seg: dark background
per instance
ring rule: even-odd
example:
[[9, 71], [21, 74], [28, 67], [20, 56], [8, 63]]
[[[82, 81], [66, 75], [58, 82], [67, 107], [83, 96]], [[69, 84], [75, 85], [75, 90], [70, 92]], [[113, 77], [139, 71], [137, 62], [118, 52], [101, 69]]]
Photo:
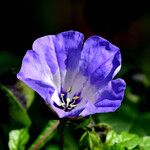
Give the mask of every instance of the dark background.
[[149, 20], [150, 11], [148, 2], [144, 1], [137, 2], [131, 1], [114, 1], [112, 2], [107, 0], [103, 1], [99, 0], [41, 0], [9, 0], [1, 3], [0, 5], [1, 9], [1, 20], [0, 22], [1, 26], [0, 30], [1, 36], [1, 50], [8, 51], [17, 52], [15, 53], [23, 54], [26, 50], [31, 48], [32, 42], [37, 38], [44, 35], [49, 34], [55, 34], [62, 31], [71, 29], [80, 31], [84, 33], [87, 37], [91, 35], [96, 34], [100, 35], [104, 37], [120, 47], [122, 51], [127, 51], [127, 49], [135, 49], [139, 46], [148, 45], [149, 43], [150, 29], [150, 18]]

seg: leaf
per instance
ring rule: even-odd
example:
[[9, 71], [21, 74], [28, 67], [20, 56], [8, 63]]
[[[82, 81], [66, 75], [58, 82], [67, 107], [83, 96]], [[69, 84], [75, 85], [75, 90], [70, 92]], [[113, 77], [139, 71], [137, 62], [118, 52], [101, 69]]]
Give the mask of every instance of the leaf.
[[88, 126], [89, 124], [90, 126], [90, 122], [92, 125], [93, 120], [91, 116], [84, 118], [81, 119], [81, 123], [78, 124], [76, 128], [78, 129], [79, 128], [83, 128]]
[[88, 131], [84, 132], [85, 133], [81, 136], [80, 141], [80, 149], [84, 149], [97, 150], [101, 150], [102, 148], [102, 144], [100, 143], [102, 143], [99, 137], [95, 131], [90, 131], [92, 132], [89, 131]]
[[26, 108], [28, 109], [31, 105], [33, 101], [35, 96], [35, 92], [25, 84], [23, 82], [19, 81], [17, 85], [20, 87], [21, 87], [21, 91], [25, 97], [26, 103]]
[[121, 150], [126, 148], [130, 150], [131, 149], [133, 149], [140, 145], [140, 144], [142, 140], [140, 137], [134, 134], [132, 134], [125, 132], [120, 133], [122, 134], [117, 134], [116, 132], [112, 131], [110, 131], [107, 136], [106, 138], [105, 147], [106, 149], [110, 149], [115, 147], [113, 146], [118, 147], [115, 149], [120, 148], [119, 150], [121, 149]]
[[112, 130], [111, 126], [105, 123], [97, 123], [99, 124], [95, 124], [93, 127], [93, 128], [96, 132], [100, 138], [103, 144], [105, 142], [107, 133], [111, 130]]
[[130, 134], [126, 132], [122, 132], [119, 137], [121, 141], [121, 144], [128, 148], [128, 149], [132, 149], [139, 145], [141, 142], [141, 138], [138, 136], [134, 134]]
[[[9, 128], [11, 128], [8, 130], [12, 130], [13, 127], [16, 127], [16, 123], [17, 125], [18, 123], [19, 127], [29, 127], [31, 125], [31, 121], [27, 113], [19, 102], [13, 94], [9, 89], [2, 85], [0, 85], [0, 91], [2, 94], [2, 98], [0, 102], [0, 110], [2, 114], [0, 115], [1, 119], [1, 121], [4, 120], [3, 124]], [[4, 117], [5, 114], [5, 119]]]
[[142, 149], [143, 150], [150, 150], [150, 137], [146, 136], [148, 137], [143, 137], [142, 141], [141, 141], [140, 145]]
[[28, 142], [29, 138], [28, 130], [25, 128], [18, 130], [12, 130], [9, 134], [9, 141], [8, 145], [10, 150], [24, 150], [25, 148], [26, 143]]
[[110, 131], [107, 136], [106, 141], [104, 144], [104, 149], [109, 150], [124, 150], [125, 148], [129, 150], [149, 150], [150, 148], [150, 137], [144, 136], [146, 137], [139, 137], [139, 136], [135, 134], [132, 134], [125, 132], [120, 133], [122, 134], [118, 134], [114, 131]]
[[37, 138], [34, 143], [30, 146], [29, 150], [36, 150], [40, 149], [54, 136], [56, 132], [57, 127], [59, 123], [59, 121], [57, 120], [53, 120], [49, 121], [47, 125], [41, 133]]

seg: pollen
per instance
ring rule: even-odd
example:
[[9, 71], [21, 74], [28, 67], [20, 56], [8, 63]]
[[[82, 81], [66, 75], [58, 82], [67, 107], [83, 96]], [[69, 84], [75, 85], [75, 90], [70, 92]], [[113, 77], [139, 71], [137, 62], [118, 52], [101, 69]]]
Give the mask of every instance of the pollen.
[[65, 95], [64, 94], [60, 94], [61, 98]]
[[69, 87], [66, 92], [69, 93], [71, 92], [72, 88], [73, 87]]
[[75, 100], [77, 100], [81, 97], [77, 96], [74, 96], [73, 99]]

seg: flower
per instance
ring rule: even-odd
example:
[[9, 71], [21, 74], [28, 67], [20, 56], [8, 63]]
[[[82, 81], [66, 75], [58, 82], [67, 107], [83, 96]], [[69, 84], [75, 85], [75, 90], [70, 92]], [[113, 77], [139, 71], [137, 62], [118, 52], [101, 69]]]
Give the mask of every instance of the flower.
[[50, 35], [42, 37], [34, 41], [32, 50], [28, 50], [22, 61], [22, 66], [20, 71], [17, 75], [17, 77], [38, 93], [44, 100], [57, 114], [60, 118], [69, 117], [87, 116], [88, 115], [98, 113], [112, 112], [116, 110], [121, 104], [124, 95], [125, 85], [126, 87], [124, 80], [120, 79], [113, 79], [119, 71], [121, 67], [121, 57], [119, 48], [115, 46], [106, 40], [101, 37], [97, 36], [93, 36], [89, 38], [83, 43], [84, 37], [82, 33], [75, 31], [67, 31], [54, 35]]

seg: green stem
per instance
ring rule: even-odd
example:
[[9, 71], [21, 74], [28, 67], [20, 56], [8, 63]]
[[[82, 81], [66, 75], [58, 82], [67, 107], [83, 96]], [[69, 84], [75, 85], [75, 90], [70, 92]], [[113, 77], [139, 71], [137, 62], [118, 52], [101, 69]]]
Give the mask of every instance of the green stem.
[[59, 143], [59, 150], [63, 150], [64, 144], [64, 129], [66, 124], [66, 120], [65, 119], [61, 119], [63, 120], [60, 120], [60, 123], [58, 127], [58, 131], [60, 136]]
[[59, 150], [63, 150], [64, 142], [64, 138], [63, 131], [60, 136], [59, 145]]
[[57, 120], [51, 120], [51, 122], [50, 120], [45, 128], [37, 138], [34, 142], [28, 149], [29, 150], [37, 150], [41, 148], [53, 137], [56, 132], [55, 132], [57, 128], [59, 125], [59, 121]]

